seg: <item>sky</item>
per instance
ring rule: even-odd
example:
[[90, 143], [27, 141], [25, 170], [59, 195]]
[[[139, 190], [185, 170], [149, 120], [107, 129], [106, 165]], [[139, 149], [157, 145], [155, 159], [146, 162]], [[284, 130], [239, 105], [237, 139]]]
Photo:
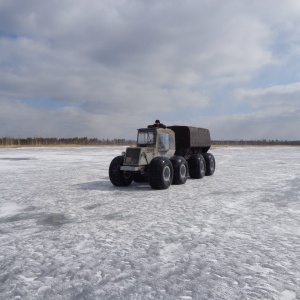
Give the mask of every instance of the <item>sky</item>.
[[62, 137], [135, 138], [137, 128], [145, 127], [159, 118], [165, 125], [182, 125], [209, 128], [212, 139], [257, 139], [300, 140], [300, 1], [296, 0], [229, 0], [225, 1], [209, 0], [187, 1], [175, 0], [64, 0], [41, 1], [37, 0], [0, 0], [0, 137]]

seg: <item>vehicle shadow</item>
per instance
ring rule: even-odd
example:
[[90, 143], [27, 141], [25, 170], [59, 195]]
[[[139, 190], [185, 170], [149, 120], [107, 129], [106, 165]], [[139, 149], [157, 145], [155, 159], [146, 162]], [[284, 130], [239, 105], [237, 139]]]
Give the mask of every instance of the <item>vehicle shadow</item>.
[[89, 190], [110, 191], [141, 191], [141, 189], [144, 191], [153, 191], [153, 190], [147, 182], [145, 183], [140, 183], [132, 182], [132, 184], [128, 186], [117, 187], [113, 185], [112, 184], [109, 180], [105, 180], [101, 181], [95, 181], [82, 183], [76, 184], [74, 186], [79, 189], [84, 190]]

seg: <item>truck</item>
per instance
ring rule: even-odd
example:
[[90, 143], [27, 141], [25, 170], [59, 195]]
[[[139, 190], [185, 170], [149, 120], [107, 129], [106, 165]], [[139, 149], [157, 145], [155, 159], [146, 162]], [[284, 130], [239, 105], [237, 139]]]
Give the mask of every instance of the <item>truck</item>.
[[175, 125], [164, 128], [158, 128], [150, 126], [138, 129], [136, 146], [127, 148], [120, 156], [116, 156], [111, 162], [109, 168], [109, 176], [111, 183], [115, 186], [129, 186], [133, 181], [138, 182], [148, 182], [152, 188], [157, 190], [168, 189], [171, 184], [176, 185], [185, 184], [188, 177], [195, 179], [200, 179], [204, 177], [214, 175], [216, 164], [213, 154], [208, 153], [211, 146], [211, 141], [209, 129], [186, 126], [179, 126]]

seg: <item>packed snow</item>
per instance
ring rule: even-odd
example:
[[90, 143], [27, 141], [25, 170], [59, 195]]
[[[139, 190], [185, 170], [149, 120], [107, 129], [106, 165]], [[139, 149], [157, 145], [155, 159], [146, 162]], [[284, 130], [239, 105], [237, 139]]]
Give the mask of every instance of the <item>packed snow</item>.
[[188, 179], [185, 185], [172, 185], [168, 190], [153, 190], [146, 183], [134, 183], [128, 187], [116, 187], [111, 184], [108, 175], [109, 162], [123, 151], [125, 147], [87, 147], [83, 148], [34, 148], [0, 149], [0, 189], [0, 299], [182, 299], [268, 299], [289, 300], [300, 299], [300, 152], [298, 147], [223, 147], [211, 149], [216, 159], [216, 170], [214, 175], [199, 179]]

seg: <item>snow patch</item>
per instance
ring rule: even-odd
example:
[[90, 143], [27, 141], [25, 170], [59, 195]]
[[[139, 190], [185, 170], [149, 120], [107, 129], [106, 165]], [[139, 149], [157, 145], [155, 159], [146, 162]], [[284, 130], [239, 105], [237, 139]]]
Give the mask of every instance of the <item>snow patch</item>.
[[5, 203], [1, 204], [0, 209], [0, 217], [5, 217], [10, 216], [16, 214], [24, 208], [24, 206], [21, 206], [15, 203], [11, 202], [12, 203]]
[[286, 290], [282, 292], [280, 298], [280, 300], [295, 300], [296, 298], [296, 293], [292, 291], [288, 290]]

